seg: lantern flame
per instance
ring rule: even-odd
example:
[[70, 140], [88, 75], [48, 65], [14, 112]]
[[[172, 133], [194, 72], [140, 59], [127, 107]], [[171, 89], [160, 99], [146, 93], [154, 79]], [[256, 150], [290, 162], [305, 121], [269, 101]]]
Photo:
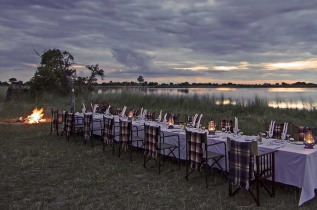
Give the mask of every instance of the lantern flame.
[[37, 107], [31, 112], [33, 113], [26, 118], [26, 123], [31, 124], [33, 124], [42, 122], [46, 122], [46, 119], [43, 118], [44, 114], [43, 112], [43, 108], [39, 109]]
[[170, 125], [170, 126], [174, 125], [174, 121], [173, 117], [170, 117], [168, 121], [168, 125]]

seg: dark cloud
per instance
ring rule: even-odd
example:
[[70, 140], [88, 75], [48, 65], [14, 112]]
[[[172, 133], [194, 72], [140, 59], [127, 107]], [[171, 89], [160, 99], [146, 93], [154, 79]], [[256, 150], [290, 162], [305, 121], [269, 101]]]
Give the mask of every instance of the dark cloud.
[[[46, 49], [55, 48], [68, 51], [74, 55], [75, 61], [84, 65], [99, 63], [104, 69], [109, 70], [107, 74], [114, 79], [133, 77], [137, 74], [143, 74], [150, 78], [165, 77], [170, 79], [178, 77], [208, 77], [215, 79], [239, 80], [244, 79], [251, 80], [261, 78], [269, 80], [273, 78], [289, 80], [309, 80], [317, 83], [317, 79], [306, 75], [314, 73], [315, 69], [304, 71], [276, 71], [268, 72], [261, 64], [273, 62], [284, 62], [316, 58], [317, 50], [317, 25], [315, 20], [317, 16], [317, 2], [313, 0], [300, 1], [296, 0], [281, 1], [271, 0], [247, 0], [243, 1], [229, 0], [163, 0], [159, 1], [137, 0], [96, 0], [88, 1], [80, 0], [76, 1], [70, 0], [2, 0], [0, 10], [0, 35], [1, 39], [0, 48], [0, 74], [1, 80], [5, 80], [9, 76], [19, 77], [21, 70], [25, 70], [23, 81], [30, 79], [31, 72], [35, 72], [35, 67], [29, 64], [39, 64], [39, 58], [33, 53], [33, 48], [41, 52]], [[215, 71], [211, 68], [218, 65], [225, 66], [239, 65], [240, 62], [248, 62], [257, 66], [244, 71]], [[189, 68], [202, 65], [207, 66], [210, 71], [193, 71]], [[188, 68], [188, 70], [174, 70], [179, 66]]]

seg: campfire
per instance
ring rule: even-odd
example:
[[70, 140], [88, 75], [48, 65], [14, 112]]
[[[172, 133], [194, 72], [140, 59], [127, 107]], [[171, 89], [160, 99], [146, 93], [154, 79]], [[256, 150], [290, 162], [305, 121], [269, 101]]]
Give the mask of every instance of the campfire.
[[16, 121], [18, 122], [32, 124], [44, 122], [46, 122], [46, 119], [42, 118], [44, 117], [43, 108], [39, 109], [36, 107], [32, 112], [32, 114], [28, 116], [27, 117], [27, 118], [20, 117], [19, 120]]

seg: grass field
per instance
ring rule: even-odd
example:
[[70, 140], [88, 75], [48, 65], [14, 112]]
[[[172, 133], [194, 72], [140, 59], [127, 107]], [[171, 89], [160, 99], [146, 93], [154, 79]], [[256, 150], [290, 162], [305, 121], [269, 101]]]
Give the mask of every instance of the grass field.
[[[127, 153], [120, 158], [112, 155], [110, 150], [103, 152], [101, 144], [97, 144], [93, 147], [82, 144], [82, 137], [77, 136], [68, 143], [63, 136], [49, 135], [49, 122], [39, 125], [26, 125], [0, 124], [0, 138], [1, 142], [0, 151], [0, 209], [252, 209], [256, 207], [254, 202], [247, 192], [242, 191], [233, 197], [228, 197], [228, 184], [224, 176], [216, 172], [210, 178], [210, 185], [207, 190], [202, 178], [198, 173], [188, 183], [185, 178], [185, 169], [183, 165], [180, 171], [169, 172], [177, 166], [169, 161], [163, 168], [162, 174], [158, 175], [156, 168], [144, 169], [142, 165], [143, 158], [141, 152], [134, 154], [134, 161], [130, 162]], [[152, 96], [146, 97], [126, 93], [122, 95], [114, 95], [110, 94], [102, 98], [94, 96], [88, 97], [77, 97], [77, 102], [84, 101], [102, 102], [108, 101], [114, 106], [130, 105], [134, 107], [152, 107], [156, 110], [162, 109], [167, 111], [185, 113], [201, 112], [206, 116], [217, 115], [216, 118], [238, 116], [241, 121], [241, 129], [256, 133], [266, 118], [301, 123], [314, 124], [316, 117], [316, 112], [292, 110], [277, 110], [265, 107], [260, 104], [245, 108], [236, 106], [217, 106], [206, 104], [210, 99], [191, 101], [185, 98], [169, 99], [156, 99]], [[47, 117], [51, 106], [63, 109], [68, 107], [68, 98], [56, 97], [48, 95], [38, 98], [24, 98], [5, 103], [1, 95], [0, 104], [0, 121], [5, 122], [12, 121], [20, 116], [24, 116], [36, 106], [45, 108]], [[300, 189], [279, 184], [276, 188], [276, 196], [272, 198], [262, 189], [261, 207], [257, 209], [297, 209], [300, 193]], [[317, 198], [304, 205], [301, 209], [317, 209]], [[0, 87], [0, 93], [5, 93]], [[254, 127], [251, 123], [257, 123]]]

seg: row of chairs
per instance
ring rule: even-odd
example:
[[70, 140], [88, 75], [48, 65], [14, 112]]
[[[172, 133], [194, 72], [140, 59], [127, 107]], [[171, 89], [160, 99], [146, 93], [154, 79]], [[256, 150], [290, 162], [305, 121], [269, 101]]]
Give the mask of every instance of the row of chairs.
[[[203, 133], [186, 130], [186, 179], [189, 180], [189, 176], [195, 171], [204, 172], [204, 178], [207, 189], [208, 185], [208, 179], [211, 169], [215, 166], [223, 173], [227, 176], [227, 146], [228, 144], [229, 166], [229, 195], [232, 196], [242, 188], [244, 188], [248, 190], [258, 205], [260, 205], [260, 187], [262, 186], [268, 191], [271, 196], [274, 196], [274, 184], [275, 180], [274, 167], [274, 152], [260, 155], [253, 151], [250, 142], [238, 142], [228, 139], [228, 143], [222, 142], [211, 143], [207, 141], [207, 134]], [[64, 112], [60, 115], [57, 110], [52, 110], [51, 135], [55, 130], [58, 136], [59, 125], [62, 125], [62, 135], [65, 131], [67, 140], [75, 132], [82, 132], [84, 135], [84, 143], [89, 141], [93, 144], [94, 132], [99, 132], [102, 139], [104, 152], [109, 145], [114, 156], [117, 146], [118, 156], [119, 158], [123, 152], [129, 151], [130, 159], [132, 162], [132, 152], [137, 149], [143, 151], [144, 160], [143, 165], [146, 168], [150, 160], [155, 160], [158, 166], [158, 173], [161, 174], [161, 167], [164, 163], [167, 156], [178, 162], [178, 170], [181, 166], [180, 151], [180, 137], [176, 134], [167, 134], [161, 131], [161, 127], [146, 124], [141, 128], [132, 125], [132, 121], [119, 119], [119, 124], [115, 122], [113, 117], [109, 117], [105, 116], [101, 119], [94, 119], [92, 114], [84, 114], [84, 117], [77, 117], [72, 113]], [[223, 146], [224, 154], [213, 152], [211, 148], [218, 146]], [[172, 144], [165, 141], [169, 138], [177, 138], [177, 144]], [[272, 176], [272, 185], [270, 190], [268, 186], [267, 179]], [[250, 185], [256, 182], [256, 192], [251, 191]], [[224, 170], [219, 162], [224, 158]], [[144, 132], [144, 137], [141, 137], [140, 132]], [[235, 190], [234, 186], [239, 186]], [[58, 120], [61, 115], [61, 121]]]

